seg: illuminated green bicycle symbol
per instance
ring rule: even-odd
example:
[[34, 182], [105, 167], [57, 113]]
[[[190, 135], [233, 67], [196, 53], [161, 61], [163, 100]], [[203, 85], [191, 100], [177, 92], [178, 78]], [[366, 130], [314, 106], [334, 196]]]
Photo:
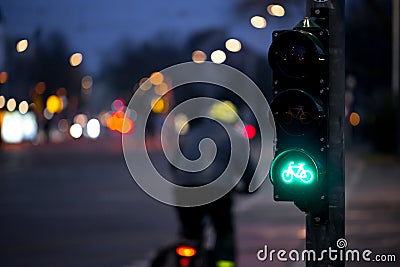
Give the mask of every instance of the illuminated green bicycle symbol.
[[297, 179], [306, 184], [311, 183], [314, 177], [313, 173], [309, 170], [304, 169], [305, 164], [301, 163], [294, 165], [294, 162], [290, 162], [288, 168], [282, 172], [282, 177], [283, 181], [287, 183], [291, 183], [295, 177]]

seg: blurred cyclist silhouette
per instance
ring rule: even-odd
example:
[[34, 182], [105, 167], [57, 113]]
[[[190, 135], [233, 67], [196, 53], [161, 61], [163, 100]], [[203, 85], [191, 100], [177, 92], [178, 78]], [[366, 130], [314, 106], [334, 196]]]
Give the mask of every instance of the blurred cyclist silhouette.
[[[184, 171], [172, 165], [172, 175], [175, 183], [184, 186], [196, 187], [210, 183], [219, 177], [227, 167], [229, 161], [232, 161], [234, 167], [239, 158], [245, 155], [231, 152], [231, 142], [234, 142], [244, 149], [248, 149], [248, 142], [240, 131], [235, 131], [229, 136], [224, 127], [237, 127], [238, 118], [236, 107], [229, 101], [218, 102], [209, 108], [209, 114], [210, 118], [198, 118], [189, 122], [189, 130], [179, 138], [179, 143], [182, 154], [189, 160], [195, 160], [202, 158], [207, 162], [213, 155], [206, 150], [200, 155], [199, 145], [202, 140], [209, 138], [215, 143], [217, 152], [211, 165], [199, 172], [192, 172]], [[234, 170], [231, 176], [242, 175], [242, 178], [236, 187], [225, 195], [217, 200], [205, 205], [193, 207], [177, 207], [177, 212], [180, 223], [180, 233], [184, 239], [195, 240], [202, 242], [205, 217], [210, 221], [216, 234], [216, 238], [214, 252], [215, 266], [220, 267], [230, 267], [235, 266], [236, 251], [235, 245], [234, 223], [232, 210], [233, 202], [232, 195], [234, 190], [240, 193], [246, 193], [255, 168], [253, 163], [249, 161], [245, 170]]]

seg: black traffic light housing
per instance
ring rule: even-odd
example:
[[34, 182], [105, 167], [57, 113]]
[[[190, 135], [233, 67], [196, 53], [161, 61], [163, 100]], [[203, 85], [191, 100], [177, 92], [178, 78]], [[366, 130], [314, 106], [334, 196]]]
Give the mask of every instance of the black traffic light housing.
[[291, 30], [273, 31], [273, 40], [269, 50], [268, 57], [270, 65], [273, 71], [273, 99], [271, 103], [271, 107], [277, 129], [277, 135], [275, 157], [270, 172], [270, 177], [274, 187], [274, 200], [279, 201], [293, 201], [298, 208], [305, 212], [310, 212], [318, 215], [323, 218], [327, 210], [327, 181], [326, 174], [328, 141], [329, 93], [329, 52], [328, 9], [320, 9], [316, 12], [311, 11], [315, 16], [303, 20]]

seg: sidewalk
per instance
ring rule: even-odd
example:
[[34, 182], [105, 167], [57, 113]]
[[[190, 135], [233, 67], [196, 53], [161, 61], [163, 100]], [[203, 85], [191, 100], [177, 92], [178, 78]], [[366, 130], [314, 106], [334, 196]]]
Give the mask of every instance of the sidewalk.
[[[362, 155], [357, 159], [359, 162], [360, 170], [349, 170], [349, 176], [355, 172], [354, 179], [348, 182], [352, 183], [347, 187], [346, 224], [347, 240], [349, 244], [348, 249], [370, 249], [374, 255], [379, 254], [396, 254], [397, 263], [391, 263], [387, 262], [378, 264], [386, 267], [399, 266], [400, 256], [399, 250], [400, 244], [400, 212], [399, 208], [400, 204], [400, 161], [392, 157], [380, 155]], [[346, 266], [376, 266], [376, 262], [369, 263], [363, 262], [358, 263], [352, 262]]]
[[285, 202], [278, 203], [273, 201], [272, 196], [272, 186], [270, 181], [265, 181], [262, 188], [254, 196], [244, 197], [240, 197], [236, 206], [237, 223], [238, 265], [239, 267], [258, 266], [269, 266], [273, 267], [284, 266], [297, 266], [286, 262], [268, 261], [262, 262], [257, 259], [257, 252], [262, 249], [267, 245], [269, 250], [273, 249], [277, 250], [282, 249], [303, 249], [305, 235], [304, 214], [293, 205], [293, 203]]
[[[384, 266], [391, 267], [397, 266], [400, 259], [399, 249], [400, 245], [400, 227], [398, 223], [400, 219], [400, 196], [398, 192], [400, 188], [400, 165], [398, 161], [387, 157], [357, 155], [349, 152], [346, 156], [346, 237], [349, 249], [370, 249], [375, 254], [396, 254], [397, 263], [384, 263]], [[272, 187], [269, 181], [265, 181], [262, 190], [252, 197], [245, 199], [239, 199], [237, 205], [237, 218], [239, 267], [258, 266], [270, 266], [274, 267], [283, 266], [293, 267], [298, 266], [305, 266], [304, 262], [272, 262], [266, 261], [261, 263], [257, 258], [257, 252], [267, 245], [269, 250], [273, 249], [277, 250], [282, 249], [289, 251], [293, 249], [301, 250], [305, 248], [305, 214], [296, 208], [292, 202], [273, 202], [272, 197]], [[375, 267], [376, 262], [347, 262], [345, 266], [368, 266]]]

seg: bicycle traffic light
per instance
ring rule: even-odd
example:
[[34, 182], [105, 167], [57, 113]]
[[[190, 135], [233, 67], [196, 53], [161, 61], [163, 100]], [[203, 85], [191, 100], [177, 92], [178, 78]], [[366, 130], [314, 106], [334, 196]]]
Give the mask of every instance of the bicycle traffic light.
[[273, 99], [271, 103], [271, 107], [277, 129], [277, 135], [275, 155], [270, 171], [270, 178], [274, 187], [274, 201], [293, 201], [298, 208], [305, 212], [321, 212], [327, 205], [327, 180], [325, 176], [327, 159], [326, 151], [328, 147], [328, 124], [329, 54], [328, 11], [320, 8], [316, 17], [305, 18], [291, 30], [273, 31], [273, 40], [268, 53], [268, 59], [273, 72]]

